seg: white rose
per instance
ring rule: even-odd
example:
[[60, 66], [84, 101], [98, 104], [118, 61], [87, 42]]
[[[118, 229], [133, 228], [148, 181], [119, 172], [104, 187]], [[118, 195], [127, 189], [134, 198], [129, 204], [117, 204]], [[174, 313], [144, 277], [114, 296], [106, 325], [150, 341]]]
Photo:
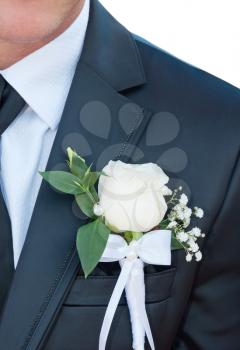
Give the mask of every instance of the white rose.
[[161, 190], [168, 183], [169, 179], [160, 167], [153, 163], [149, 163], [140, 165], [136, 164], [127, 164], [120, 161], [110, 161], [103, 171], [104, 175], [100, 176], [98, 192], [101, 206], [103, 210], [103, 214], [107, 223], [113, 231], [118, 232], [132, 231], [137, 232], [148, 232], [160, 223], [166, 214], [167, 206]]

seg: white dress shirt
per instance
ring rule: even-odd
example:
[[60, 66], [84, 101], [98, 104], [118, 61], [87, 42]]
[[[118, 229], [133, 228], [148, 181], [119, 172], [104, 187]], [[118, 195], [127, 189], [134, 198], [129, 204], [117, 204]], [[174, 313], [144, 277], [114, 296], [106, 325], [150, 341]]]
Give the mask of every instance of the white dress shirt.
[[81, 54], [88, 22], [90, 0], [86, 0], [83, 9], [78, 17], [67, 30], [55, 39], [10, 67], [0, 72], [5, 79], [14, 87], [27, 103], [25, 108], [3, 134], [0, 140], [0, 146], [1, 186], [11, 220], [13, 240], [14, 262], [16, 267], [22, 250], [42, 180], [38, 172], [45, 170], [54, 140], [77, 64]]

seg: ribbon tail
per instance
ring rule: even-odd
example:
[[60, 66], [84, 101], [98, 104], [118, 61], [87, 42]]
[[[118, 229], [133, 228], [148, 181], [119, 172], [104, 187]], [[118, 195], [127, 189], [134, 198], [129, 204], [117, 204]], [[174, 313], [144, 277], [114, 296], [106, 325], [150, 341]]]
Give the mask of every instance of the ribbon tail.
[[133, 339], [133, 350], [144, 350], [145, 338], [145, 333], [146, 333], [151, 349], [155, 350], [155, 348], [150, 326], [146, 310], [145, 303], [145, 293], [144, 270], [144, 265], [142, 259], [137, 259], [131, 271], [130, 276], [125, 287], [126, 293], [130, 314], [132, 327]]
[[140, 313], [141, 309], [140, 309], [142, 304], [145, 304], [145, 289], [144, 280], [143, 263], [141, 259], [136, 259], [133, 268], [131, 272], [125, 288], [126, 296], [129, 309], [132, 328], [133, 342], [132, 346], [134, 350], [144, 350], [145, 336], [145, 331], [142, 318]]
[[124, 259], [122, 265], [121, 273], [120, 274], [117, 282], [114, 289], [107, 308], [104, 318], [100, 334], [99, 343], [99, 350], [105, 350], [108, 336], [113, 319], [118, 305], [122, 294], [125, 287], [134, 262], [126, 259]]
[[141, 318], [143, 322], [143, 326], [148, 339], [149, 344], [152, 350], [155, 350], [155, 347], [153, 338], [150, 325], [149, 322], [148, 316], [147, 315], [146, 308], [145, 304], [141, 304]]

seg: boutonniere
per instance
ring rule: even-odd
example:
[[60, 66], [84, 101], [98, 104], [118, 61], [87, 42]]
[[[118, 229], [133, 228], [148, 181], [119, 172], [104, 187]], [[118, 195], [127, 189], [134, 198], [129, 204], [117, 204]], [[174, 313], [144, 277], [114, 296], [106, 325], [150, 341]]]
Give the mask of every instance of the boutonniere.
[[[168, 186], [169, 178], [158, 165], [152, 163], [144, 164], [127, 164], [120, 161], [110, 161], [101, 172], [93, 171], [91, 166], [87, 165], [84, 159], [70, 148], [67, 148], [69, 172], [59, 171], [41, 172], [44, 179], [56, 189], [60, 191], [74, 196], [79, 207], [85, 215], [89, 217], [89, 223], [80, 227], [77, 233], [76, 246], [86, 279], [99, 262], [107, 262], [120, 261], [121, 271], [107, 308], [99, 338], [99, 350], [104, 350], [113, 318], [123, 290], [125, 290], [131, 318], [133, 338], [133, 349], [144, 350], [145, 334], [152, 349], [154, 349], [154, 343], [146, 311], [145, 304], [144, 264], [171, 265], [171, 249], [184, 249], [186, 253], [186, 259], [189, 263], [193, 258], [197, 261], [201, 261], [202, 255], [197, 240], [205, 236], [198, 227], [190, 228], [192, 217], [203, 218], [203, 212], [202, 208], [189, 208], [187, 196], [179, 188], [172, 191]], [[95, 187], [98, 181], [98, 189]]]

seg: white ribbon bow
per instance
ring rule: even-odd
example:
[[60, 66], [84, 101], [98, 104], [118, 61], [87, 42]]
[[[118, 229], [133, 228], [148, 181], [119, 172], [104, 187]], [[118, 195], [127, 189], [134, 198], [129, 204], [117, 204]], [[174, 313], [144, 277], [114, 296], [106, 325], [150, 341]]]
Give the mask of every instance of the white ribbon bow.
[[159, 265], [171, 265], [171, 231], [167, 230], [156, 230], [143, 235], [138, 241], [132, 241], [129, 246], [121, 236], [112, 234], [109, 237], [108, 242], [101, 259], [101, 262], [110, 262], [119, 261], [121, 268], [121, 272], [112, 294], [104, 317], [99, 340], [99, 350], [105, 350], [107, 340], [111, 325], [120, 299], [125, 287], [126, 296], [129, 309], [132, 327], [133, 341], [133, 349], [138, 350], [144, 350], [145, 334], [147, 336], [151, 349], [155, 350], [153, 338], [145, 306], [144, 263]]

